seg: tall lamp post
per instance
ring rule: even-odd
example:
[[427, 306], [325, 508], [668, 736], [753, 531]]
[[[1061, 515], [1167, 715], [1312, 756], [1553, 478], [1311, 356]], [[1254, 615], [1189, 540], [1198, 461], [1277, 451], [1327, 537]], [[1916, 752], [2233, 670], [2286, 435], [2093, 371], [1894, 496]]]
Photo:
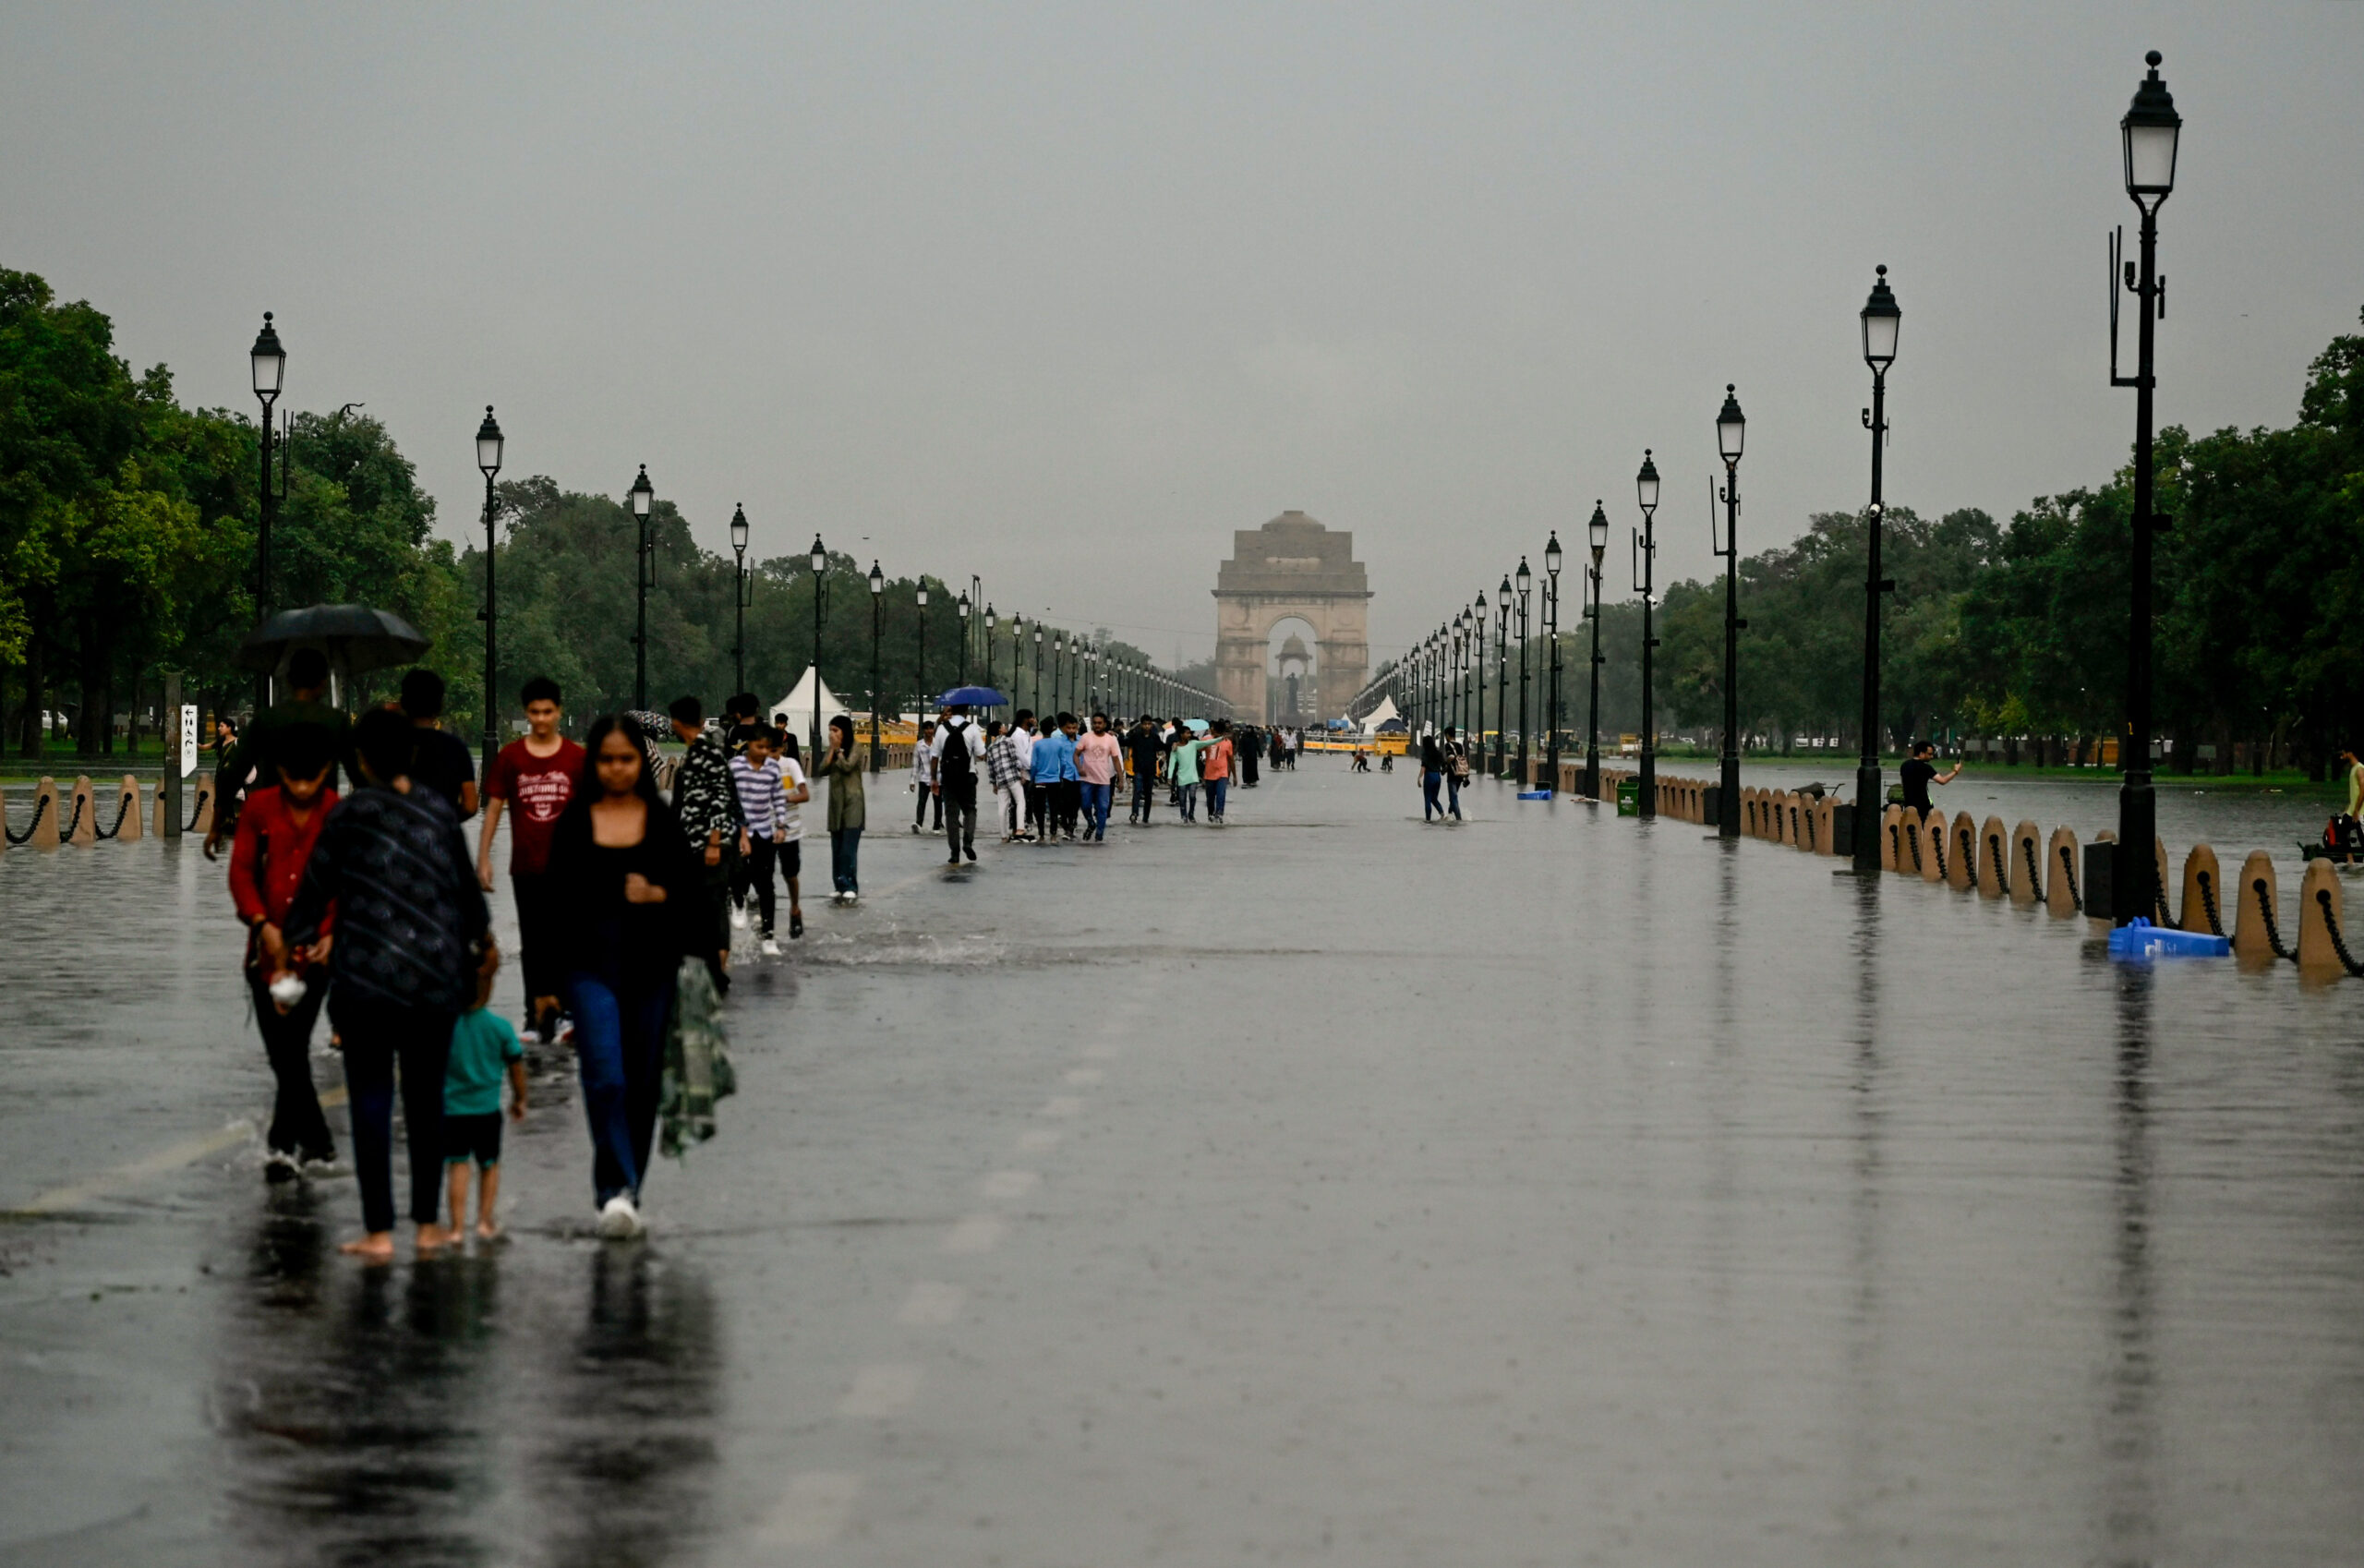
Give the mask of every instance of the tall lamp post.
[[1502, 579], [1497, 597], [1497, 734], [1493, 773], [1499, 778], [1505, 770], [1508, 724], [1507, 687], [1509, 668], [1507, 636], [1513, 591], [1508, 574]]
[[1719, 837], [1736, 839], [1740, 832], [1737, 677], [1737, 634], [1747, 624], [1737, 615], [1737, 465], [1743, 453], [1744, 421], [1733, 384], [1728, 384], [1727, 396], [1717, 420], [1719, 454], [1728, 473], [1721, 495], [1725, 508], [1724, 535], [1719, 553], [1727, 560], [1727, 611], [1725, 621], [1724, 723], [1719, 797]]
[[[1033, 630], [1034, 663], [1032, 684], [1033, 705], [1039, 711], [1042, 707], [1043, 689], [1043, 631], [1038, 621]], [[1044, 716], [1038, 712], [1038, 721]]]
[[1655, 558], [1654, 516], [1658, 501], [1659, 480], [1649, 449], [1646, 449], [1645, 462], [1636, 477], [1637, 499], [1646, 521], [1634, 542], [1634, 586], [1642, 597], [1641, 694], [1641, 748], [1639, 768], [1639, 806], [1643, 820], [1656, 819], [1655, 774], [1656, 750], [1653, 680], [1653, 651], [1658, 643], [1653, 633], [1654, 561]]
[[484, 719], [481, 770], [488, 778], [498, 749], [497, 650], [497, 603], [496, 595], [497, 497], [494, 483], [502, 463], [504, 439], [489, 404], [476, 437], [477, 464], [486, 479], [484, 518], [487, 534], [485, 599], [483, 613], [485, 627]]
[[1883, 450], [1886, 439], [1885, 377], [1898, 352], [1901, 312], [1881, 265], [1876, 269], [1876, 283], [1860, 314], [1863, 355], [1873, 374], [1874, 401], [1862, 418], [1872, 438], [1870, 498], [1867, 512], [1867, 564], [1860, 757], [1855, 796], [1851, 867], [1858, 873], [1878, 874], [1882, 844], [1876, 826], [1883, 802], [1880, 701], [1882, 595], [1893, 586], [1883, 576]]
[[1561, 648], [1558, 640], [1559, 580], [1563, 555], [1553, 530], [1545, 551], [1548, 582], [1546, 602], [1550, 652], [1546, 719], [1548, 750], [1546, 789], [1555, 790], [1559, 788], [1559, 765], [1562, 716], [1560, 696]]
[[1588, 524], [1591, 600], [1589, 615], [1592, 633], [1586, 796], [1598, 802], [1600, 783], [1598, 716], [1600, 669], [1601, 575], [1610, 525], [1601, 503], [1597, 498], [1596, 509]]
[[927, 621], [926, 613], [928, 592], [923, 573], [916, 579], [915, 598], [919, 627], [918, 633], [915, 699], [924, 717], [924, 710], [932, 706], [925, 676], [925, 639]]
[[994, 683], [994, 635], [997, 623], [997, 614], [989, 600], [985, 606], [983, 623], [983, 627], [984, 683], [990, 689]]
[[880, 708], [882, 682], [883, 607], [884, 577], [877, 561], [874, 559], [874, 564], [867, 580], [874, 605], [874, 645], [873, 677], [870, 695], [871, 723], [871, 771], [874, 774], [883, 770], [883, 749], [881, 742]]
[[1465, 616], [1457, 612], [1451, 630], [1452, 726], [1456, 731], [1465, 729], [1465, 714], [1464, 704], [1465, 694]]
[[827, 558], [821, 537], [816, 535], [808, 555], [814, 580], [814, 641], [811, 674], [814, 684], [812, 727], [808, 743], [807, 757], [817, 760], [821, 757], [822, 711], [821, 696], [822, 685], [820, 668]]
[[1530, 783], [1529, 745], [1528, 659], [1530, 596], [1533, 579], [1527, 561], [1523, 557], [1514, 575], [1517, 597], [1517, 622], [1520, 649], [1519, 670], [1519, 722], [1520, 742], [1517, 764], [1517, 777], [1521, 790], [1526, 789]]
[[1475, 734], [1471, 749], [1473, 766], [1482, 768], [1484, 765], [1484, 737], [1486, 730], [1484, 697], [1486, 653], [1485, 623], [1487, 619], [1487, 605], [1482, 589], [1473, 600], [1469, 612], [1475, 638], [1475, 650], [1473, 693], [1475, 705]]
[[2161, 899], [2153, 849], [2155, 841], [2155, 801], [2151, 772], [2153, 534], [2167, 525], [2153, 510], [2154, 326], [2164, 308], [2164, 283], [2156, 274], [2157, 212], [2174, 187], [2181, 119], [2158, 70], [2162, 55], [2153, 50], [2145, 56], [2149, 69], [2121, 122], [2126, 189], [2141, 211], [2138, 265], [2127, 267], [2123, 283], [2138, 299], [2138, 368], [2131, 380], [2116, 375], [2116, 310], [2112, 321], [2113, 385], [2133, 385], [2138, 396], [2132, 500], [2133, 527], [2127, 731], [2120, 744], [2124, 773], [2113, 882], [2116, 923], [2153, 916]]
[[744, 655], [744, 610], [748, 598], [745, 554], [749, 542], [750, 525], [743, 511], [743, 503], [737, 504], [729, 527], [735, 560], [734, 581], [734, 693], [746, 691]]
[[[285, 353], [272, 323], [272, 313], [267, 311], [260, 330], [250, 351], [252, 388], [261, 405], [259, 427], [260, 477], [255, 594], [258, 624], [269, 619], [273, 608], [273, 577], [271, 547], [271, 526], [277, 501], [282, 497], [272, 481], [272, 462], [275, 440], [275, 404], [283, 390]], [[270, 702], [271, 676], [266, 672], [257, 677], [256, 710], [259, 714]]]
[[637, 531], [636, 567], [635, 691], [635, 709], [647, 709], [646, 607], [653, 576], [653, 561], [648, 525], [653, 507], [653, 488], [643, 464], [628, 495]]
[[956, 684], [966, 684], [968, 681], [967, 665], [971, 634], [971, 598], [965, 591], [959, 597], [956, 607], [960, 631], [960, 645], [957, 670]]

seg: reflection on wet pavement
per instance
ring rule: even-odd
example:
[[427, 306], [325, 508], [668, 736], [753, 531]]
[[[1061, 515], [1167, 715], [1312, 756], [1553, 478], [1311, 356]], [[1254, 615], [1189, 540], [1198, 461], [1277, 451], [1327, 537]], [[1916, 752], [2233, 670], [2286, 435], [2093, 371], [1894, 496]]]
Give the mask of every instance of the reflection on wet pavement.
[[503, 1163], [507, 1243], [372, 1271], [334, 1254], [357, 1217], [349, 1178], [266, 1190], [248, 1131], [270, 1082], [236, 988], [219, 868], [154, 843], [0, 858], [0, 906], [21, 917], [0, 969], [14, 1010], [0, 1122], [0, 1563], [238, 1563], [1924, 1562], [2337, 1562], [2364, 1537], [2364, 991], [2214, 965], [2113, 966], [2086, 923], [1901, 878], [1832, 877], [1827, 859], [1473, 789], [1466, 826], [1423, 828], [1409, 785], [1312, 765], [1241, 796], [1233, 831], [1114, 829], [1107, 850], [1006, 850], [946, 879], [930, 838], [869, 846], [862, 910], [808, 907], [809, 938], [733, 988], [741, 1092], [714, 1142], [654, 1174], [645, 1245], [592, 1240], [585, 1140], [564, 1058], [547, 1052]]

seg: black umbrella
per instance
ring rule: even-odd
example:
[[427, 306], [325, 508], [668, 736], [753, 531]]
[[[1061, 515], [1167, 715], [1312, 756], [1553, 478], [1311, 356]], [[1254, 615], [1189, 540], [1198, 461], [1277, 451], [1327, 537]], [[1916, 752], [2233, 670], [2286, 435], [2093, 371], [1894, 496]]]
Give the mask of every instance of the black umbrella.
[[276, 671], [292, 650], [307, 646], [319, 647], [333, 664], [350, 674], [414, 662], [430, 647], [430, 642], [400, 616], [362, 605], [315, 605], [279, 612], [247, 635], [239, 647], [240, 667], [264, 672]]

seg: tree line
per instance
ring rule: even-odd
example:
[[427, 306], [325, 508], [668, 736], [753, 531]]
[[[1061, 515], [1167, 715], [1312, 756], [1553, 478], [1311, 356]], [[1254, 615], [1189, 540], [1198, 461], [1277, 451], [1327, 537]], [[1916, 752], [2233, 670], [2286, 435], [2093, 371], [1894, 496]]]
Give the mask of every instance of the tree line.
[[[114, 753], [115, 716], [156, 713], [165, 669], [181, 671], [189, 701], [223, 713], [243, 707], [253, 680], [235, 664], [239, 642], [255, 622], [261, 434], [254, 418], [235, 409], [182, 407], [164, 366], [137, 373], [115, 350], [112, 320], [88, 302], [61, 302], [41, 276], [0, 269], [0, 721], [22, 757], [62, 743], [89, 757]], [[332, 413], [293, 413], [283, 497], [272, 513], [273, 604], [357, 603], [397, 612], [431, 641], [424, 661], [448, 682], [448, 727], [473, 737], [484, 718], [482, 522], [464, 548], [435, 535], [436, 509], [384, 425], [354, 404]], [[503, 718], [514, 718], [516, 686], [534, 674], [554, 677], [577, 717], [630, 705], [634, 684], [634, 558], [639, 525], [623, 501], [534, 476], [497, 485], [499, 658], [494, 685]], [[749, 561], [744, 617], [747, 681], [770, 702], [811, 662], [817, 592], [822, 679], [843, 699], [866, 706], [875, 654], [883, 701], [897, 708], [953, 681], [965, 643], [957, 586], [923, 573], [893, 577], [873, 605], [867, 563], [836, 551], [817, 575], [802, 551]], [[712, 698], [735, 689], [735, 556], [699, 549], [676, 505], [657, 499], [648, 519], [655, 560], [647, 607], [650, 700], [658, 705], [685, 691]], [[964, 636], [971, 679], [983, 679], [983, 605], [975, 605]], [[1015, 656], [1007, 619], [993, 635], [996, 675], [1007, 685]], [[1109, 657], [1147, 666], [1147, 654], [1102, 632], [1092, 639]], [[400, 672], [378, 671], [346, 697], [356, 705], [385, 694]], [[1027, 627], [1025, 693], [1032, 669], [1031, 621]]]

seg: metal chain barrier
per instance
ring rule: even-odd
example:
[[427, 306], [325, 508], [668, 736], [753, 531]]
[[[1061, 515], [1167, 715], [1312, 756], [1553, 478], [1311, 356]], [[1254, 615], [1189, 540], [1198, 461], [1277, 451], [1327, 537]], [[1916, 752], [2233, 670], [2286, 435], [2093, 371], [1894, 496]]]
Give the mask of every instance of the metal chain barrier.
[[8, 842], [12, 844], [24, 844], [38, 831], [41, 821], [50, 806], [52, 797], [45, 794], [37, 799], [35, 811], [31, 820], [22, 834], [5, 828], [5, 813], [0, 813], [0, 833], [4, 833]]
[[2216, 903], [2210, 875], [2205, 870], [2196, 873], [2197, 887], [2212, 935], [2225, 935]]
[[1921, 841], [1922, 836], [1917, 829], [1917, 818], [1915, 818], [1915, 827], [1906, 832], [1906, 840], [1912, 848], [1914, 873], [1919, 874], [1923, 868], [1923, 857]]
[[1972, 830], [1964, 823], [1958, 830], [1960, 863], [1964, 866], [1973, 884], [1975, 880], [1975, 839]]
[[1938, 878], [1942, 883], [1948, 877], [1943, 835], [1939, 835], [1930, 845], [1931, 853], [1934, 858]]
[[118, 814], [112, 828], [101, 830], [96, 827], [98, 812], [94, 801], [92, 808], [94, 832], [100, 839], [113, 839], [118, 835], [136, 802], [136, 794], [126, 794], [122, 799]]
[[2043, 895], [2042, 881], [2035, 847], [2032, 838], [2021, 838], [2020, 842], [2027, 866], [2029, 893], [2031, 898], [2040, 899]]
[[2157, 913], [2157, 924], [2163, 928], [2173, 927], [2176, 923], [2172, 917], [2163, 884], [2154, 881], [2154, 899]]
[[[75, 798], [72, 813], [61, 831], [60, 837], [62, 841], [71, 840], [78, 829], [83, 803], [83, 797], [78, 793]], [[95, 828], [95, 812], [93, 812], [93, 820]]]
[[2067, 879], [2073, 909], [2082, 911], [2083, 904], [2078, 885], [2073, 857], [2068, 847], [2064, 844], [2058, 847], [2058, 851]]
[[2332, 897], [2329, 890], [2318, 888], [2316, 899], [2335, 954], [2349, 976], [2364, 977], [2364, 964], [2359, 964], [2346, 947], [2339, 924], [2332, 908]]
[[2297, 954], [2285, 946], [2279, 935], [2274, 911], [2267, 894], [2267, 883], [2262, 877], [2252, 879], [2251, 887], [2262, 916], [2265, 932], [2272, 950], [2275, 957], [2296, 963]]
[[205, 797], [201, 791], [191, 791], [197, 798], [192, 807], [191, 815], [183, 832], [193, 834], [205, 809]]

